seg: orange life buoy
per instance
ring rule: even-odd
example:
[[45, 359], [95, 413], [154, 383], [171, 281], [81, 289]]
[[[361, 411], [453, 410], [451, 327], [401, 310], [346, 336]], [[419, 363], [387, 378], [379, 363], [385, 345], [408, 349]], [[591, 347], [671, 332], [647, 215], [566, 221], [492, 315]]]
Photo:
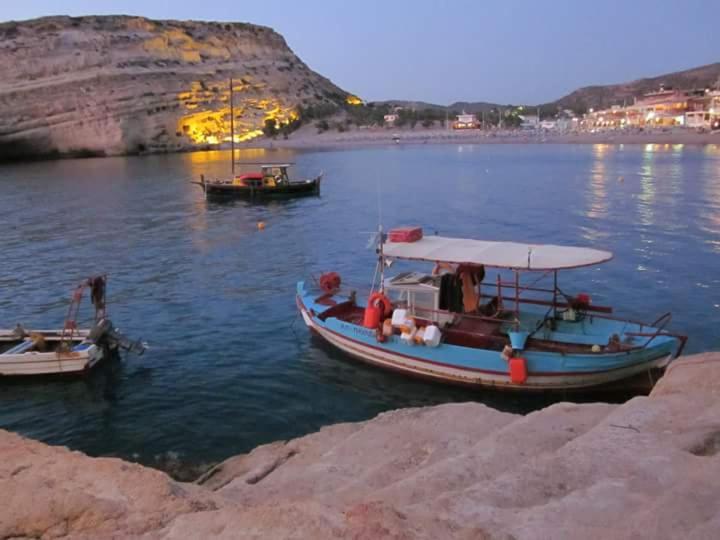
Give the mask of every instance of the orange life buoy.
[[321, 290], [326, 293], [331, 293], [335, 291], [340, 288], [341, 283], [341, 279], [340, 275], [336, 272], [328, 272], [320, 275], [319, 283]]

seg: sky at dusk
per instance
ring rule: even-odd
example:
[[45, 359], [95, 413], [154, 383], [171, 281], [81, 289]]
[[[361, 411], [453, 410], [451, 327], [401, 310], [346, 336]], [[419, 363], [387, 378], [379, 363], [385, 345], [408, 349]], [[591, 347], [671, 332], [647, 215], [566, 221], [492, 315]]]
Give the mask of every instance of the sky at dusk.
[[566, 0], [474, 0], [365, 0], [345, 1], [215, 0], [208, 2], [176, 0], [26, 0], [19, 2], [2, 1], [0, 20], [21, 20], [47, 15], [129, 14], [157, 18], [248, 22], [270, 26], [282, 34], [294, 51], [313, 69], [366, 100], [407, 99], [446, 104], [459, 100], [535, 104], [553, 100], [583, 85], [618, 83], [720, 61], [719, 0], [608, 0], [604, 1]]

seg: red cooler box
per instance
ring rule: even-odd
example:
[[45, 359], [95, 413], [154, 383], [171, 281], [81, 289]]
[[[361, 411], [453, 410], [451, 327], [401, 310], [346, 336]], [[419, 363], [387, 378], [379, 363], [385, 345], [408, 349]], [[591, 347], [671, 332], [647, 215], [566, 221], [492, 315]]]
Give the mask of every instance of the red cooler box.
[[422, 239], [423, 236], [422, 227], [402, 227], [390, 230], [388, 234], [390, 242], [414, 242]]

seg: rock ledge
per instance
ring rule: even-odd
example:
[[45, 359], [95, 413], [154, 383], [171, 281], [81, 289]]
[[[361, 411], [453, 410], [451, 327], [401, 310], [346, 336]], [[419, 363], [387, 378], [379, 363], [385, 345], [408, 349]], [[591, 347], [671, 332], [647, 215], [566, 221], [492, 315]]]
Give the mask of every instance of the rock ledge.
[[561, 403], [525, 416], [503, 413], [473, 402], [387, 412], [367, 422], [334, 425], [298, 439], [261, 446], [250, 453], [227, 459], [194, 484], [176, 482], [161, 472], [109, 458], [93, 458], [0, 431], [0, 493], [8, 494], [0, 507], [0, 538], [320, 538], [425, 539], [652, 538], [717, 539], [720, 531], [720, 353], [706, 353], [677, 361], [648, 397], [638, 397], [622, 405]]

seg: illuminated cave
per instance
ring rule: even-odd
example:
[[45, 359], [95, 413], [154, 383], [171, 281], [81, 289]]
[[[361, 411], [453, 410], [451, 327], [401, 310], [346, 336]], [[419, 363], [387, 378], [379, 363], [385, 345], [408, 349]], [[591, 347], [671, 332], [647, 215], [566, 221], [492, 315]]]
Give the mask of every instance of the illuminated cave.
[[[178, 94], [178, 99], [187, 114], [181, 117], [178, 123], [178, 133], [198, 145], [216, 145], [230, 141], [231, 123], [229, 83], [205, 83], [197, 81], [193, 82], [190, 89]], [[267, 120], [275, 120], [277, 128], [299, 118], [296, 109], [292, 106], [287, 106], [280, 99], [260, 97], [265, 84], [248, 82], [247, 77], [233, 81], [234, 123], [234, 138], [236, 143], [253, 139], [263, 134], [262, 128]]]

